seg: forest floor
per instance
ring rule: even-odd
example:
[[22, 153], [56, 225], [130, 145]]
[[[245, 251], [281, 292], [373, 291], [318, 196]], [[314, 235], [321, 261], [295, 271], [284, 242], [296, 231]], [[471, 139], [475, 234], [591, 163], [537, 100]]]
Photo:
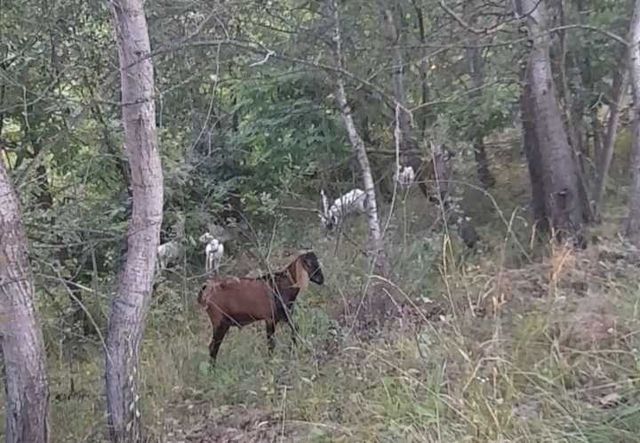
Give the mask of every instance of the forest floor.
[[[321, 233], [314, 214], [286, 217], [273, 236], [271, 263], [282, 266], [288, 258], [279, 252], [312, 245], [322, 262], [327, 284], [313, 287], [301, 296], [295, 312], [301, 343], [291, 349], [288, 328], [278, 327], [275, 355], [268, 356], [262, 324], [233, 330], [222, 345], [217, 367], [209, 368], [207, 347], [211, 332], [207, 317], [198, 309], [194, 299], [202, 279], [183, 275], [168, 279], [156, 290], [145, 336], [142, 360], [143, 417], [152, 442], [256, 442], [271, 441], [354, 442], [367, 441], [440, 442], [533, 441], [634, 442], [640, 434], [640, 353], [639, 348], [640, 254], [616, 235], [625, 212], [624, 183], [610, 195], [604, 223], [590, 231], [591, 247], [578, 252], [552, 245], [530, 245], [531, 229], [522, 210], [528, 200], [525, 168], [512, 147], [495, 148], [494, 170], [498, 183], [490, 195], [470, 190], [464, 198], [484, 240], [481, 251], [466, 255], [456, 239], [430, 231], [431, 220], [422, 214], [435, 211], [416, 193], [400, 198], [391, 216], [383, 216], [395, 279], [403, 298], [395, 301], [403, 314], [365, 341], [358, 339], [349, 325], [338, 325], [334, 318], [347, 299], [359, 296], [366, 280], [364, 259], [352, 242], [361, 243], [367, 233], [361, 221], [350, 222], [339, 243]], [[62, 330], [48, 304], [41, 309], [49, 358], [53, 442], [102, 441], [105, 433], [102, 338]], [[222, 267], [225, 274], [240, 275], [254, 266], [240, 253]], [[97, 324], [105, 331], [108, 293], [90, 309]]]

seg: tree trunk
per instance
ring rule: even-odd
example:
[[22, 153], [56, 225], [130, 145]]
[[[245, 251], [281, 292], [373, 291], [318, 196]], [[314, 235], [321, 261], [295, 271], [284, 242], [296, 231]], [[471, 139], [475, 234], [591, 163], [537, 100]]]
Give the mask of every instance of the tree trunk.
[[[349, 138], [361, 170], [367, 200], [366, 213], [368, 225], [368, 242], [367, 251], [373, 261], [374, 273], [386, 279], [390, 272], [389, 262], [384, 248], [382, 231], [380, 227], [374, 183], [369, 162], [364, 143], [357, 131], [348, 102], [343, 79], [339, 75], [336, 79], [336, 101]], [[367, 309], [359, 310], [358, 318], [367, 322], [374, 320], [381, 322], [388, 316], [389, 299], [378, 282], [369, 285]], [[334, 43], [336, 66], [340, 71], [343, 67], [342, 56], [342, 46], [338, 6], [336, 0], [329, 0], [329, 6], [334, 18]]]
[[162, 217], [163, 193], [163, 179], [156, 135], [153, 68], [150, 55], [150, 46], [147, 26], [142, 0], [122, 0], [110, 3], [112, 11], [117, 40], [121, 75], [122, 117], [124, 132], [124, 147], [130, 166], [133, 197], [133, 208], [129, 227], [126, 260], [121, 272], [117, 293], [112, 302], [109, 320], [106, 355], [106, 391], [109, 432], [112, 442], [137, 442], [142, 440], [140, 418], [138, 381], [139, 373], [139, 353], [151, 292]]
[[385, 0], [381, 5], [384, 18], [382, 23], [386, 40], [392, 51], [393, 58], [392, 84], [394, 97], [396, 104], [400, 106], [398, 117], [400, 130], [400, 143], [401, 165], [411, 165], [416, 173], [421, 163], [416, 140], [412, 133], [412, 127], [411, 116], [407, 110], [406, 101], [406, 94], [404, 84], [404, 63], [402, 51], [402, 34], [396, 22], [396, 17], [400, 23], [402, 13], [399, 4], [395, 2], [396, 10], [395, 14]]
[[[467, 47], [465, 53], [468, 70], [471, 80], [471, 84], [472, 90], [470, 94], [471, 99], [479, 108], [482, 97], [482, 91], [485, 81], [484, 59], [483, 59], [480, 46], [480, 40], [470, 32], [469, 38], [473, 41], [473, 46]], [[478, 124], [473, 124], [471, 128], [471, 139], [473, 144], [474, 156], [476, 163], [476, 169], [479, 180], [484, 189], [489, 189], [495, 185], [495, 179], [491, 173], [489, 166], [489, 162], [486, 151], [482, 129]], [[463, 7], [463, 14], [467, 17], [467, 21], [471, 26], [475, 26], [475, 18], [470, 12], [471, 2], [464, 2]]]
[[[587, 160], [589, 153], [583, 116], [585, 108], [583, 78], [592, 79], [591, 65], [587, 57], [582, 57], [581, 53], [577, 51], [576, 56], [569, 59], [576, 59], [575, 66], [581, 68], [572, 70], [574, 82], [573, 93], [569, 85], [569, 77], [567, 73], [567, 62], [568, 56], [567, 33], [565, 29], [559, 29], [558, 34], [558, 43], [557, 54], [556, 64], [558, 73], [557, 80], [558, 99], [563, 103], [564, 114], [568, 141], [574, 155], [578, 180], [578, 192], [583, 212], [583, 221], [588, 224], [593, 218], [591, 201], [589, 195], [589, 188], [587, 169]], [[560, 28], [567, 25], [567, 17], [564, 0], [550, 5], [558, 19]], [[547, 23], [548, 27], [557, 25], [554, 23]], [[579, 19], [582, 20], [582, 12]]]
[[[479, 181], [485, 189], [491, 188], [495, 183], [495, 179], [490, 171], [488, 158], [486, 152], [483, 135], [480, 128], [475, 125], [472, 129], [472, 139], [477, 172]], [[469, 69], [473, 90], [469, 97], [476, 102], [481, 99], [482, 93], [481, 89], [484, 85], [484, 63], [479, 46], [474, 46], [466, 49], [467, 64]]]
[[534, 106], [533, 99], [531, 95], [531, 87], [527, 81], [526, 66], [521, 72], [522, 89], [520, 101], [523, 143], [523, 148], [527, 161], [532, 193], [532, 200], [531, 204], [533, 217], [537, 229], [544, 232], [548, 231], [548, 220], [545, 207], [545, 188], [544, 184], [542, 160], [534, 123]]
[[28, 256], [26, 236], [22, 225], [18, 199], [10, 182], [2, 160], [0, 160], [0, 342], [4, 363], [6, 398], [7, 405], [5, 411], [6, 424], [5, 437], [7, 442], [41, 443], [49, 441], [48, 417], [49, 393], [46, 372], [46, 364], [42, 333], [37, 318], [34, 305], [34, 290]]
[[358, 133], [347, 101], [343, 79], [337, 79], [336, 99], [341, 112], [341, 115], [361, 170], [367, 201], [367, 208], [366, 212], [369, 230], [369, 246], [368, 250], [375, 259], [376, 272], [383, 276], [387, 276], [389, 272], [386, 254], [384, 250], [377, 208], [374, 183], [364, 143]]
[[632, 171], [632, 182], [630, 193], [629, 216], [626, 225], [626, 234], [632, 241], [635, 245], [640, 246], [640, 0], [636, 0], [634, 8], [633, 16], [630, 27], [629, 40], [629, 66], [632, 90], [633, 92], [633, 137], [632, 144], [633, 148], [631, 169]]
[[[602, 150], [599, 156], [597, 156], [596, 173], [596, 182], [594, 194], [594, 210], [596, 219], [600, 219], [602, 201], [606, 187], [608, 174], [613, 157], [620, 116], [620, 109], [621, 103], [628, 85], [628, 71], [626, 62], [622, 62], [614, 75], [611, 100], [609, 108], [609, 112]], [[627, 56], [625, 50], [625, 58]]]
[[[424, 169], [416, 140], [413, 136], [411, 117], [406, 106], [406, 94], [404, 84], [404, 63], [402, 51], [402, 32], [396, 24], [396, 16], [398, 22], [401, 22], [402, 11], [398, 2], [394, 2], [396, 9], [395, 14], [386, 0], [381, 0], [379, 4], [383, 16], [381, 23], [387, 43], [391, 49], [393, 58], [392, 84], [394, 97], [396, 104], [395, 108], [396, 125], [399, 130], [394, 135], [397, 139], [399, 150], [399, 164], [393, 165], [394, 170], [400, 167], [408, 166], [412, 168], [417, 177], [421, 175], [421, 171]], [[426, 183], [421, 181], [421, 187], [425, 187]], [[395, 170], [393, 176], [395, 177], [399, 171]]]
[[474, 248], [480, 238], [475, 228], [466, 213], [457, 202], [452, 200], [449, 191], [449, 185], [451, 181], [452, 174], [451, 161], [450, 162], [451, 152], [443, 145], [431, 145], [431, 165], [433, 173], [433, 185], [436, 190], [435, 201], [439, 203], [442, 214], [442, 220], [450, 226], [457, 226], [457, 231], [460, 238], [468, 248]]
[[421, 57], [419, 67], [419, 73], [421, 88], [421, 93], [420, 108], [418, 112], [418, 127], [420, 131], [420, 135], [423, 139], [426, 134], [426, 128], [431, 122], [433, 116], [426, 104], [429, 100], [430, 94], [428, 75], [429, 67], [429, 63], [426, 46], [426, 33], [424, 15], [418, 0], [412, 0], [412, 4], [416, 13], [416, 17], [419, 36], [419, 41], [422, 46], [422, 50], [420, 51]]
[[533, 43], [527, 69], [527, 79], [530, 86], [533, 105], [535, 131], [541, 156], [545, 189], [545, 209], [558, 240], [570, 239], [575, 245], [584, 246], [585, 239], [582, 233], [583, 211], [579, 188], [577, 169], [564, 126], [551, 71], [550, 48], [550, 38], [546, 30], [546, 21], [545, 2], [536, 0], [518, 0], [520, 12], [525, 18], [529, 35]]
[[[388, 1], [381, 1], [380, 6], [383, 13], [383, 28], [388, 45], [392, 48], [393, 60], [392, 84], [396, 106], [399, 110], [396, 114], [400, 129], [399, 133], [400, 165], [412, 167], [419, 181], [420, 186], [427, 199], [429, 197], [424, 177], [426, 169], [421, 160], [417, 141], [413, 135], [413, 127], [410, 114], [407, 110], [406, 95], [404, 84], [404, 61], [402, 51], [403, 35], [401, 26], [403, 13], [399, 2], [395, 1], [395, 11], [390, 8]], [[477, 232], [462, 209], [459, 205], [454, 208], [449, 204], [451, 200], [448, 192], [451, 175], [448, 170], [445, 178], [444, 174], [436, 174], [435, 179], [440, 199], [444, 209], [445, 221], [452, 222], [458, 226], [458, 233], [468, 247], [473, 247], [479, 238]], [[444, 155], [433, 154], [433, 161], [434, 171], [442, 170], [449, 167]], [[481, 146], [484, 156], [484, 166], [488, 165], [483, 143]], [[424, 23], [420, 19], [421, 29], [421, 37], [424, 37]], [[414, 3], [415, 10], [420, 12], [420, 8]], [[423, 95], [427, 92], [423, 82]], [[490, 175], [487, 168], [486, 172]]]

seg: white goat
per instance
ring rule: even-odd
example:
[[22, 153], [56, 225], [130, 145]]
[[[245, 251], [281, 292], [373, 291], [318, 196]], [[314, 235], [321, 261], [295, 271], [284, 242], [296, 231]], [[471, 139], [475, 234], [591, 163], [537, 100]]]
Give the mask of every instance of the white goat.
[[157, 266], [158, 270], [166, 269], [168, 265], [174, 263], [179, 257], [182, 251], [181, 244], [174, 240], [173, 240], [166, 243], [159, 245], [157, 249]]
[[206, 243], [205, 252], [205, 265], [207, 274], [213, 270], [217, 274], [220, 263], [224, 254], [224, 246], [221, 240], [218, 239], [208, 232], [207, 232], [201, 236], [199, 240], [204, 243]]
[[366, 194], [362, 189], [355, 188], [337, 199], [333, 203], [329, 208], [328, 201], [323, 189], [321, 193], [324, 213], [320, 215], [323, 224], [329, 231], [340, 225], [341, 225], [345, 218], [352, 214], [361, 214], [366, 212], [367, 204], [367, 199]]
[[402, 188], [408, 188], [414, 182], [415, 178], [415, 172], [412, 166], [406, 166], [402, 167], [398, 166], [398, 169], [395, 174], [395, 179]]

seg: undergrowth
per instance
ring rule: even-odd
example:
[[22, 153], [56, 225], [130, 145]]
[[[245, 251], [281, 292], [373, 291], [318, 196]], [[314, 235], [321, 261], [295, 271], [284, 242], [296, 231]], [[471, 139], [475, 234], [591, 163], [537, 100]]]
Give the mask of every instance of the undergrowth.
[[[360, 220], [349, 224], [340, 238], [322, 235], [313, 217], [290, 215], [267, 236], [261, 251], [275, 267], [284, 265], [288, 259], [281, 251], [312, 246], [321, 259], [327, 284], [312, 287], [298, 299], [295, 316], [301, 343], [292, 348], [287, 327], [278, 327], [276, 352], [269, 357], [262, 323], [231, 331], [222, 346], [216, 368], [209, 367], [207, 347], [211, 332], [206, 316], [197, 307], [194, 299], [201, 281], [190, 272], [167, 277], [156, 290], [144, 339], [141, 370], [144, 425], [153, 441], [344, 441], [471, 442], [500, 441], [633, 442], [640, 433], [638, 324], [639, 254], [617, 237], [617, 207], [606, 208], [611, 217], [595, 231], [598, 241], [585, 251], [576, 252], [556, 246], [531, 242], [531, 228], [521, 207], [505, 205], [522, 192], [513, 175], [497, 170], [500, 180], [492, 197], [502, 215], [480, 225], [484, 249], [474, 254], [465, 253], [456, 239], [430, 229], [433, 209], [417, 194], [398, 201], [387, 226], [386, 242], [393, 267], [393, 280], [400, 290], [394, 303], [402, 315], [390, 314], [390, 321], [368, 341], [358, 340], [349, 326], [335, 321], [347, 299], [360, 296], [366, 280], [366, 262], [359, 249], [367, 233]], [[43, 296], [39, 303], [47, 348], [51, 389], [53, 441], [104, 441], [103, 340], [111, 281], [83, 301], [100, 333], [85, 334], [58, 321], [65, 307]], [[241, 263], [226, 261], [223, 272], [233, 274], [235, 269], [257, 267], [260, 263]]]

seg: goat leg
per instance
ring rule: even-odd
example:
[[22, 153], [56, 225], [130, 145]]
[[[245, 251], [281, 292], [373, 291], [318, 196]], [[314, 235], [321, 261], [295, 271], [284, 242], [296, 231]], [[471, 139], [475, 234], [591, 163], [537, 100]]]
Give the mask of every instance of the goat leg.
[[269, 353], [270, 355], [273, 351], [275, 347], [275, 342], [273, 336], [275, 332], [275, 322], [271, 321], [267, 321], [266, 324], [266, 332], [268, 347]]
[[296, 328], [292, 319], [288, 317], [287, 324], [289, 325], [291, 332], [291, 339], [293, 346], [297, 346], [297, 333]]
[[291, 332], [291, 339], [293, 346], [297, 345], [297, 332], [294, 321], [292, 316], [294, 307], [293, 305], [292, 305], [287, 308], [285, 308], [285, 315], [284, 319], [290, 328]]
[[213, 336], [209, 346], [209, 350], [210, 356], [212, 363], [215, 363], [216, 358], [221, 344], [229, 328], [229, 323], [223, 322], [215, 328], [213, 332]]

